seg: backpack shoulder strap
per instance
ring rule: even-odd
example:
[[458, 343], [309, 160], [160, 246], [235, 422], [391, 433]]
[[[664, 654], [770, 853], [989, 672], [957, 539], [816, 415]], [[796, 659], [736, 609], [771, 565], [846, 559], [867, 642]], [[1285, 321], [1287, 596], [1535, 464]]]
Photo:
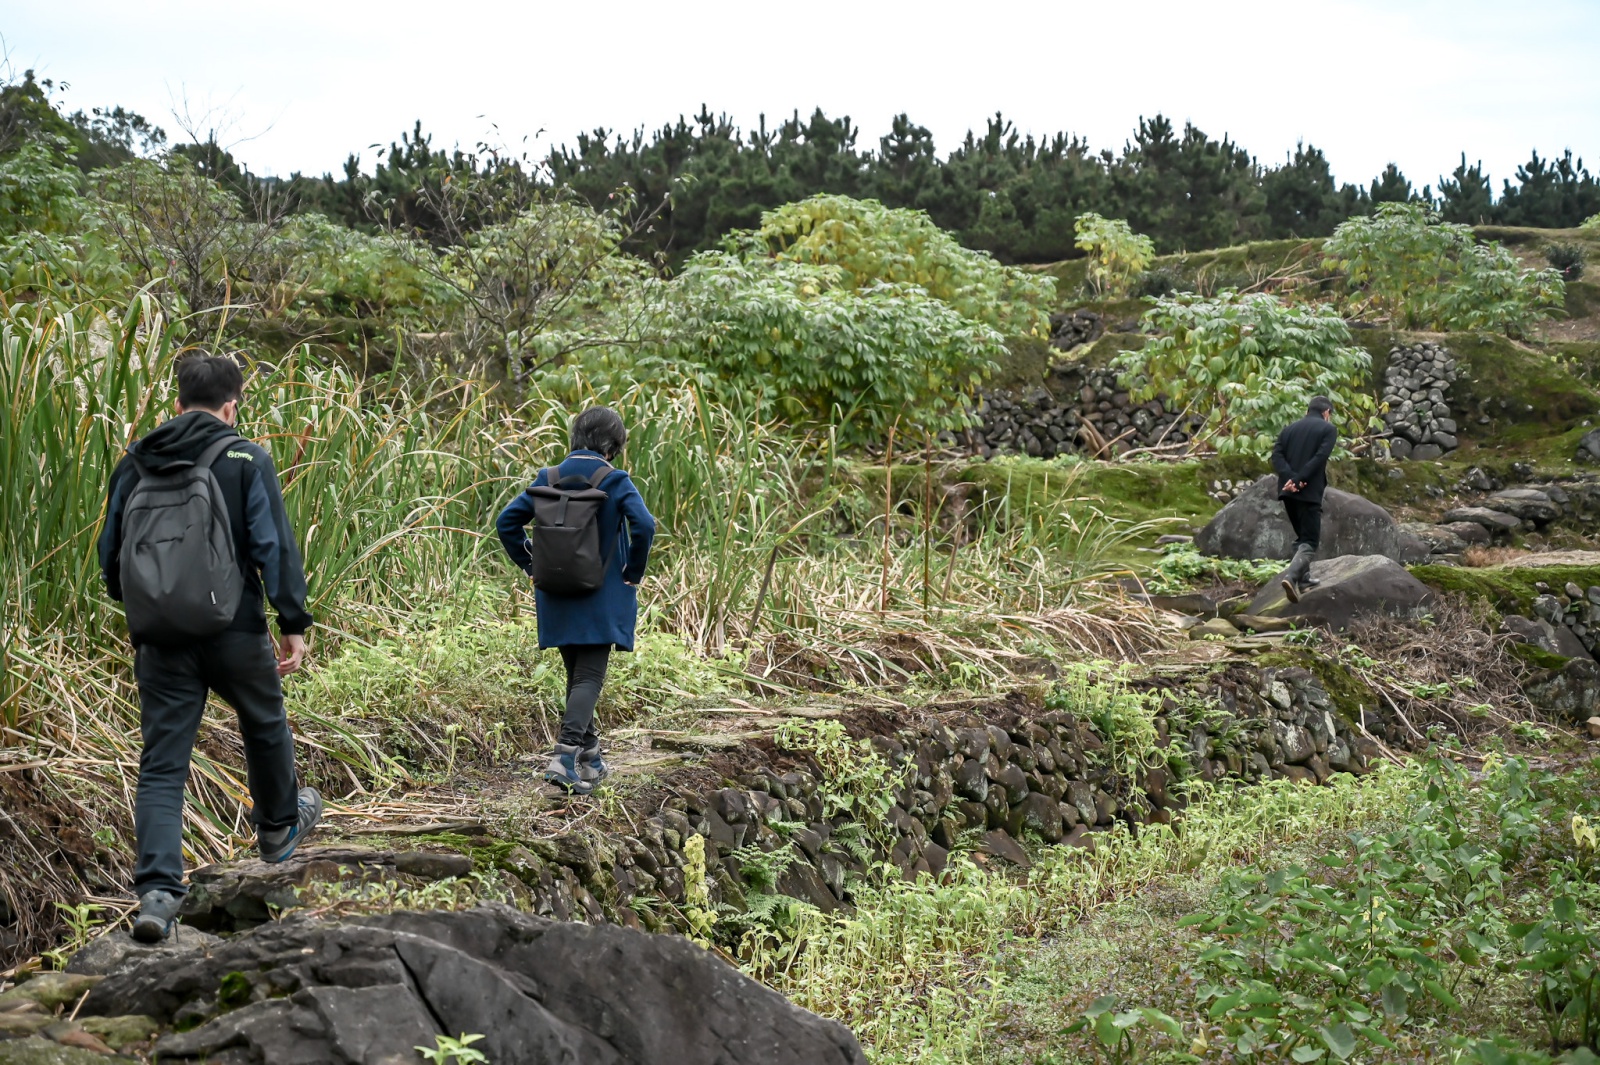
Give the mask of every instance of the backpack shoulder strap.
[[204, 469], [210, 468], [216, 460], [227, 448], [236, 443], [242, 442], [242, 438], [236, 434], [230, 433], [216, 440], [205, 449], [195, 462], [195, 468]]
[[608, 463], [604, 463], [588, 478], [588, 482], [591, 489], [598, 489], [600, 485], [611, 472], [614, 472], [614, 468]]
[[[219, 438], [207, 447], [193, 463], [187, 466], [179, 465], [178, 469], [208, 469], [227, 447], [243, 441], [237, 434], [230, 433]], [[128, 455], [138, 476], [136, 480], [141, 481], [152, 476], [150, 469], [136, 456], [129, 451]]]

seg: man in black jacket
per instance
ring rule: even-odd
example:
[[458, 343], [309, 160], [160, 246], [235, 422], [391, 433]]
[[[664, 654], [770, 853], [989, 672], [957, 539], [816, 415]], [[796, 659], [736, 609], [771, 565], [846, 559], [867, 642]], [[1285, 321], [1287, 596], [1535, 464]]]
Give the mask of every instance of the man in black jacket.
[[1319, 583], [1309, 575], [1310, 565], [1320, 542], [1321, 508], [1326, 485], [1326, 464], [1337, 442], [1337, 433], [1331, 422], [1332, 403], [1325, 397], [1318, 396], [1309, 401], [1307, 415], [1281, 430], [1272, 453], [1272, 465], [1278, 477], [1279, 495], [1296, 536], [1293, 560], [1279, 578], [1289, 601], [1298, 601], [1299, 593]]
[[[215, 636], [172, 643], [140, 643], [134, 648], [143, 744], [135, 808], [137, 855], [133, 887], [142, 905], [132, 933], [141, 942], [158, 942], [168, 934], [186, 890], [181, 847], [184, 793], [192, 750], [209, 691], [214, 691], [235, 709], [245, 753], [259, 853], [268, 863], [285, 861], [322, 816], [322, 800], [314, 788], [297, 789], [292, 740], [284, 709], [280, 678], [299, 670], [305, 655], [304, 634], [313, 622], [305, 607], [306, 581], [270, 454], [255, 443], [237, 439], [210, 466], [225, 503], [245, 590], [231, 626]], [[212, 442], [233, 434], [244, 383], [238, 364], [229, 358], [196, 355], [178, 363], [177, 415], [132, 444], [112, 475], [98, 553], [108, 593], [116, 601], [124, 598], [120, 563], [125, 507], [140, 477], [134, 457], [153, 475], [193, 464]], [[272, 601], [282, 635], [275, 648], [269, 633], [263, 599]]]

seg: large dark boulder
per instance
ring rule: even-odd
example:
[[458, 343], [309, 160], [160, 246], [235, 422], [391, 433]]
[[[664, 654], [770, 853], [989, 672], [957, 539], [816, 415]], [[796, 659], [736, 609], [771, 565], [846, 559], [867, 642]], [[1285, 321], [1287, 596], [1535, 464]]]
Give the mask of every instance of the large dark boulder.
[[[1277, 493], [1276, 476], [1268, 475], [1255, 482], [1218, 512], [1194, 539], [1201, 554], [1233, 558], [1290, 559], [1295, 537]], [[1331, 488], [1324, 495], [1321, 542], [1317, 558], [1326, 559], [1350, 555], [1382, 555], [1406, 564], [1423, 560], [1430, 554], [1430, 546], [1404, 530], [1386, 510], [1362, 497]]]
[[1290, 602], [1278, 581], [1271, 582], [1260, 591], [1247, 609], [1247, 614], [1276, 618], [1303, 618], [1338, 629], [1346, 628], [1353, 618], [1366, 613], [1412, 614], [1426, 609], [1435, 594], [1394, 560], [1381, 555], [1349, 556], [1313, 562], [1310, 573], [1321, 584], [1302, 593], [1298, 602]]
[[495, 904], [464, 912], [405, 913], [333, 922], [293, 917], [238, 936], [201, 954], [152, 957], [135, 968], [117, 972], [95, 987], [79, 1012], [85, 1016], [143, 1013], [185, 1030], [161, 1037], [154, 1050], [162, 1062], [202, 1061], [232, 1065], [383, 1065], [420, 1060], [413, 1046], [434, 1046], [436, 1035], [482, 1034], [475, 1046], [495, 1065], [704, 1063], [712, 1065], [852, 1065], [866, 1060], [848, 1029], [803, 1010], [681, 937], [538, 918]]

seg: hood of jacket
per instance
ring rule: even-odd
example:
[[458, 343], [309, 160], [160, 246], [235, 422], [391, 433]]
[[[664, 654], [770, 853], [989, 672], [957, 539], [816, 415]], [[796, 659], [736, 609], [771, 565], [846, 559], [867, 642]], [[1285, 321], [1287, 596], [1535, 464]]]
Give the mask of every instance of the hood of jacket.
[[190, 411], [168, 420], [128, 447], [128, 452], [154, 474], [175, 466], [196, 461], [207, 446], [223, 435], [236, 435], [236, 431], [210, 413], [203, 411]]

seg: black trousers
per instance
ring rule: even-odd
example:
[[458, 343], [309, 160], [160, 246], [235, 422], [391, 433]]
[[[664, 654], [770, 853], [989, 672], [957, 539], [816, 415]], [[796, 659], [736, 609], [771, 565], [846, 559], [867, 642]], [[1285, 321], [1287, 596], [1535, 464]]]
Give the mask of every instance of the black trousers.
[[267, 633], [228, 632], [187, 645], [163, 646], [147, 644], [137, 648], [135, 670], [139, 693], [143, 744], [135, 808], [137, 851], [134, 888], [139, 895], [155, 889], [184, 895], [182, 844], [184, 794], [195, 740], [209, 692], [215, 692], [234, 709], [245, 751], [248, 787], [253, 801], [252, 822], [260, 829], [284, 828], [296, 821], [298, 785], [293, 760], [293, 740], [287, 723], [273, 645]]
[[598, 743], [598, 734], [594, 724], [595, 710], [605, 680], [612, 644], [561, 646], [559, 650], [567, 673], [566, 702], [558, 743], [587, 749]]
[[1296, 536], [1295, 547], [1306, 545], [1315, 551], [1320, 544], [1322, 501], [1306, 501], [1290, 498], [1285, 498], [1281, 500]]

